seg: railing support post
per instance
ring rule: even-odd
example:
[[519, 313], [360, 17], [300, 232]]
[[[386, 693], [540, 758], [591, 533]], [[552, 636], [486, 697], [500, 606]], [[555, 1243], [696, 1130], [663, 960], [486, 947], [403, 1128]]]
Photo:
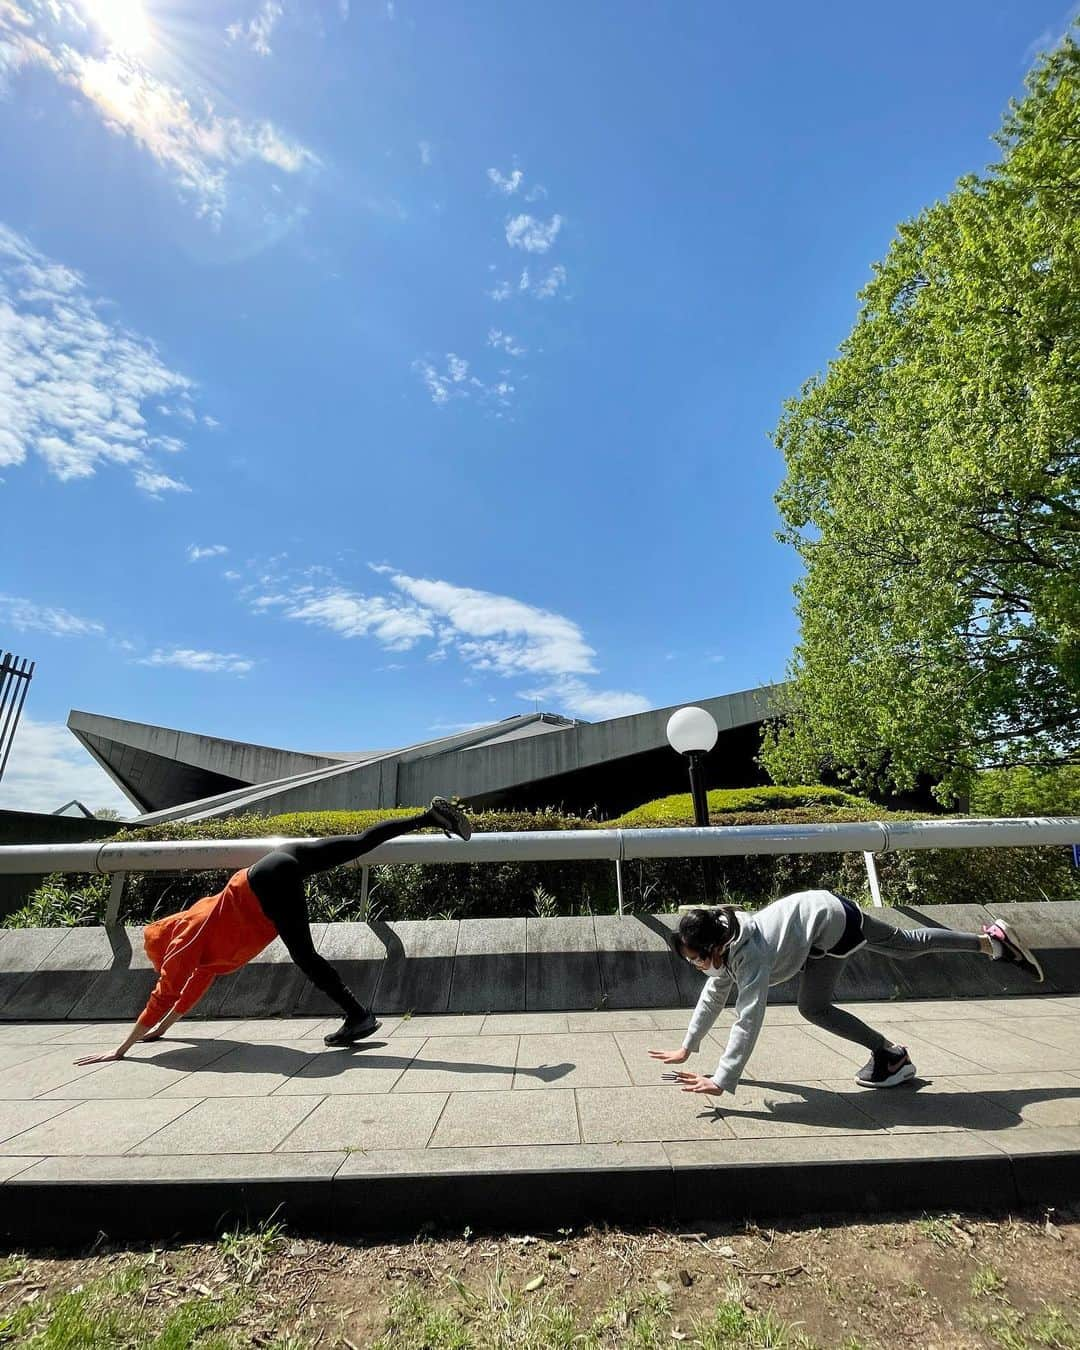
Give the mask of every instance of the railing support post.
[[864, 852], [863, 855], [869, 883], [870, 890], [874, 907], [883, 907], [879, 881], [874, 854], [870, 852]]
[[624, 913], [624, 900], [622, 866], [621, 859], [616, 858], [614, 863], [616, 876], [618, 907], [618, 912], [621, 917]]
[[363, 922], [368, 922], [369, 900], [369, 891], [370, 869], [369, 865], [361, 865], [361, 872], [360, 920]]
[[104, 925], [107, 930], [116, 927], [119, 922], [120, 909], [126, 880], [126, 873], [118, 872], [113, 875], [104, 921]]

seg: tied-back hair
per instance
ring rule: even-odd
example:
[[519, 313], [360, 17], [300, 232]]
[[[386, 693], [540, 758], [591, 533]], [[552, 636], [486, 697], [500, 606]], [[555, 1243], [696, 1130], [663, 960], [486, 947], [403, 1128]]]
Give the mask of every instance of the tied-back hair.
[[677, 931], [672, 935], [671, 944], [676, 954], [685, 957], [687, 951], [692, 951], [700, 955], [712, 951], [723, 951], [739, 933], [739, 922], [735, 910], [730, 904], [712, 909], [697, 908], [686, 913], [681, 917]]

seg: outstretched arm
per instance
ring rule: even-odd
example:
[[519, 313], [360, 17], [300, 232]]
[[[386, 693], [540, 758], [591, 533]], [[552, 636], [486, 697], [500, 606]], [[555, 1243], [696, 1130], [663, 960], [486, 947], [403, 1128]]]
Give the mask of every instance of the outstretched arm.
[[98, 1063], [103, 1063], [122, 1059], [130, 1048], [147, 1037], [151, 1028], [140, 1021], [137, 1021], [122, 1044], [115, 1051], [83, 1057], [74, 1061], [75, 1065], [82, 1066]]
[[213, 982], [214, 975], [204, 971], [196, 971], [191, 975], [173, 1006], [164, 1016], [157, 1020], [154, 996], [125, 1040], [116, 1051], [94, 1056], [87, 1056], [75, 1061], [78, 1066], [115, 1061], [124, 1058], [128, 1050], [141, 1041], [159, 1039], [166, 1029], [198, 1003]]

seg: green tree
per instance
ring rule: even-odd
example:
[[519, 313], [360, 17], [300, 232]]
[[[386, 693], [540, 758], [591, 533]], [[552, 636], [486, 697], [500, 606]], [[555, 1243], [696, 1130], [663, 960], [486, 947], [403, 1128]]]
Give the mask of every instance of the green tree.
[[777, 783], [813, 781], [823, 766], [862, 789], [910, 787], [923, 772], [934, 775], [943, 801], [967, 790], [980, 767], [1061, 764], [1080, 750], [1080, 54], [1074, 30], [1029, 73], [1025, 98], [1011, 104], [997, 138], [1002, 157], [981, 176], [964, 177], [949, 196], [903, 225], [861, 296], [860, 314], [837, 359], [787, 404], [774, 438], [788, 469], [776, 501], [786, 528], [780, 537], [797, 549], [806, 567], [795, 591], [802, 632], [792, 661], [788, 716], [767, 733], [761, 758]]

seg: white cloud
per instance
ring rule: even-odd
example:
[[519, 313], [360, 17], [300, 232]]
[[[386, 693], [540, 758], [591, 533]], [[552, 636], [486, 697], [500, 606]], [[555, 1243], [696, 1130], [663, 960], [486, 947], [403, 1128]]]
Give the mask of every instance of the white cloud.
[[418, 150], [422, 166], [429, 167], [432, 162], [432, 147], [430, 143], [425, 140], [418, 141]]
[[175, 409], [189, 406], [192, 383], [164, 365], [153, 343], [123, 328], [104, 315], [105, 303], [89, 298], [79, 275], [39, 254], [28, 241], [0, 223], [0, 467], [21, 465], [31, 450], [40, 456], [53, 475], [62, 481], [90, 477], [102, 466], [121, 466], [131, 473], [138, 488], [155, 497], [166, 491], [187, 491], [185, 484], [156, 467], [154, 451], [176, 452], [183, 444], [174, 437], [154, 436], [146, 416], [168, 398]]
[[230, 177], [240, 172], [274, 170], [291, 175], [320, 166], [315, 153], [284, 135], [272, 123], [218, 115], [211, 100], [197, 89], [186, 90], [157, 77], [138, 57], [113, 45], [103, 45], [72, 4], [61, 0], [28, 0], [23, 16], [29, 15], [36, 31], [12, 18], [8, 0], [0, 8], [0, 73], [16, 74], [28, 66], [37, 66], [51, 73], [64, 87], [75, 90], [115, 134], [129, 136], [169, 172], [183, 195], [192, 201], [199, 216], [219, 225], [228, 206]]
[[512, 293], [512, 288], [509, 282], [505, 280], [500, 280], [491, 291], [487, 292], [490, 299], [500, 302], [509, 299]]
[[446, 369], [441, 372], [428, 361], [415, 361], [413, 367], [420, 376], [435, 405], [444, 405], [452, 398], [467, 396], [469, 391], [466, 381], [469, 367], [469, 362], [453, 353], [448, 353], [446, 357]]
[[249, 601], [258, 613], [276, 612], [290, 620], [316, 626], [350, 639], [372, 638], [389, 651], [407, 651], [431, 644], [423, 654], [428, 662], [443, 662], [452, 651], [473, 675], [491, 675], [507, 678], [531, 676], [543, 679], [543, 689], [519, 695], [523, 698], [554, 698], [575, 715], [586, 717], [619, 716], [652, 706], [643, 696], [632, 692], [592, 689], [583, 677], [596, 674], [595, 653], [578, 624], [563, 615], [505, 595], [457, 585], [444, 580], [413, 577], [384, 563], [368, 565], [391, 588], [380, 594], [363, 594], [338, 583], [321, 588], [301, 583], [286, 583], [257, 594]]
[[[445, 368], [441, 371], [429, 361], [418, 360], [413, 363], [413, 369], [417, 372], [435, 405], [444, 406], [454, 399], [476, 398], [481, 404], [489, 408], [504, 409], [510, 406], [515, 389], [513, 385], [503, 378], [489, 385], [470, 372], [470, 362], [454, 353], [447, 353]], [[525, 349], [521, 349], [512, 353], [519, 356]], [[504, 413], [496, 411], [494, 416], [501, 417]]]
[[505, 230], [507, 243], [512, 247], [519, 248], [530, 253], [546, 253], [552, 246], [559, 233], [563, 223], [562, 217], [555, 213], [546, 224], [530, 215], [523, 213], [507, 220]]
[[242, 39], [259, 55], [265, 57], [273, 53], [268, 41], [284, 11], [284, 4], [279, 0], [263, 0], [256, 14], [246, 25], [240, 22], [231, 23], [226, 30], [231, 43]]
[[302, 585], [287, 593], [263, 595], [256, 598], [253, 605], [257, 610], [280, 609], [286, 618], [325, 628], [347, 638], [373, 637], [389, 650], [407, 650], [421, 638], [433, 636], [434, 629], [430, 616], [416, 606], [405, 604], [395, 597], [366, 597], [337, 586], [322, 590]]
[[192, 544], [188, 549], [187, 554], [189, 561], [194, 562], [204, 559], [227, 554], [229, 550], [226, 545], [218, 544], [202, 547]]
[[512, 356], [517, 357], [523, 356], [527, 349], [520, 345], [514, 337], [495, 328], [491, 328], [488, 333], [487, 340], [487, 345], [501, 350]]
[[577, 624], [564, 617], [506, 596], [455, 585], [446, 581], [413, 578], [400, 572], [391, 576], [392, 584], [434, 617], [445, 621], [459, 654], [473, 670], [508, 675], [527, 673], [592, 673], [594, 653]]
[[0, 785], [0, 808], [51, 813], [73, 799], [81, 800], [91, 811], [107, 808], [115, 810], [123, 817], [133, 817], [138, 811], [91, 758], [63, 724], [38, 721], [24, 713], [14, 739], [6, 771]]
[[523, 179], [523, 172], [519, 169], [514, 169], [507, 177], [494, 168], [488, 168], [487, 173], [488, 178], [500, 193], [507, 196], [515, 194], [521, 186]]
[[579, 679], [563, 678], [539, 688], [519, 691], [518, 697], [524, 701], [546, 703], [552, 711], [563, 712], [589, 720], [594, 719], [603, 720], [635, 714], [646, 710], [652, 705], [641, 694], [625, 691], [592, 689]]
[[37, 605], [32, 601], [19, 597], [0, 594], [0, 618], [18, 632], [41, 631], [55, 637], [103, 636], [105, 628], [98, 622], [81, 618], [63, 609]]
[[173, 667], [200, 673], [246, 674], [254, 667], [254, 661], [235, 654], [179, 648], [169, 650], [155, 649], [149, 657], [139, 659], [137, 664], [155, 667]]
[[562, 287], [566, 284], [567, 274], [565, 267], [559, 263], [551, 268], [546, 277], [534, 283], [531, 288], [531, 294], [540, 299], [548, 299], [554, 297]]

